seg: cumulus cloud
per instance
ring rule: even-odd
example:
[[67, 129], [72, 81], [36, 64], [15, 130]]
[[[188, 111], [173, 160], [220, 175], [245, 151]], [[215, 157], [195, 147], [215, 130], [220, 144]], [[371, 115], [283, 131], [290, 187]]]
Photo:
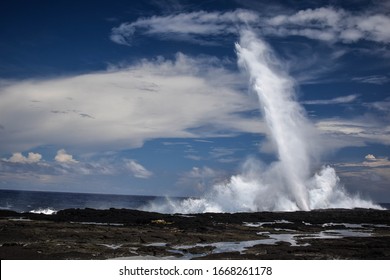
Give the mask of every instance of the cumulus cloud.
[[[40, 159], [42, 155], [35, 153], [31, 153], [26, 157], [20, 153], [16, 153], [9, 158], [0, 159], [0, 181], [6, 182], [11, 185], [18, 185], [22, 186], [27, 182], [29, 183], [28, 187], [33, 186], [37, 186], [40, 188], [51, 188], [60, 185], [72, 188], [78, 185], [78, 191], [82, 190], [87, 191], [97, 191], [90, 188], [101, 182], [105, 182], [119, 180], [129, 180], [129, 175], [135, 178], [147, 179], [154, 174], [135, 160], [131, 160], [118, 158], [108, 158], [93, 160], [85, 158], [81, 158], [78, 162], [64, 150], [59, 150], [56, 159], [52, 161], [47, 161]], [[94, 183], [85, 185], [81, 184], [87, 180]], [[103, 184], [103, 188], [108, 187]]]
[[374, 167], [390, 167], [390, 162], [387, 157], [380, 157], [378, 158], [371, 154], [369, 154], [365, 156], [366, 161], [363, 162], [364, 167], [365, 166]]
[[349, 96], [345, 96], [337, 97], [332, 99], [324, 100], [310, 100], [301, 102], [302, 104], [311, 105], [325, 105], [340, 104], [349, 103], [355, 101], [358, 96], [359, 95], [347, 95]]
[[126, 159], [125, 164], [127, 168], [132, 174], [133, 176], [137, 178], [146, 179], [152, 176], [153, 174], [152, 172], [148, 170], [143, 166], [134, 160], [127, 160]]
[[340, 163], [335, 165], [339, 167], [345, 172], [356, 172], [360, 171], [365, 174], [369, 173], [376, 174], [376, 178], [380, 177], [386, 179], [387, 183], [390, 179], [390, 162], [388, 157], [380, 156], [376, 156], [372, 154], [367, 154], [364, 158], [364, 160], [360, 162], [356, 162]]
[[280, 12], [274, 15], [258, 13], [246, 10], [238, 10], [227, 12], [207, 12], [203, 11], [188, 13], [183, 13], [165, 16], [155, 16], [147, 18], [142, 18], [130, 23], [123, 23], [119, 26], [112, 29], [111, 40], [119, 44], [130, 45], [137, 32], [144, 35], [158, 37], [164, 39], [184, 40], [205, 43], [206, 41], [199, 38], [212, 35], [213, 37], [236, 33], [239, 26], [245, 24], [257, 29], [264, 34], [276, 36], [300, 36], [321, 41], [351, 43], [361, 40], [367, 40], [382, 43], [390, 43], [390, 19], [385, 13], [369, 12], [357, 14], [339, 8], [327, 7], [322, 7], [315, 9], [309, 9], [292, 12]]
[[61, 163], [78, 163], [78, 161], [74, 159], [73, 160], [73, 156], [67, 153], [66, 152], [64, 149], [59, 149], [61, 150], [58, 150], [56, 155], [55, 157], [55, 161]]
[[376, 160], [375, 156], [371, 154], [369, 154], [365, 156], [365, 159], [368, 160]]
[[24, 164], [37, 163], [42, 159], [42, 155], [38, 153], [29, 152], [27, 157], [23, 156], [23, 154], [19, 152], [15, 153], [10, 157], [11, 158], [5, 160], [5, 161], [13, 163], [20, 163]]
[[0, 146], [4, 152], [19, 150], [27, 150], [40, 145], [50, 144], [59, 146], [82, 147], [84, 151], [96, 151], [117, 150], [125, 148], [140, 147], [146, 139], [167, 138], [202, 138], [212, 136], [226, 136], [226, 131], [232, 133], [251, 132], [255, 133], [264, 132], [264, 125], [256, 118], [246, 116], [242, 113], [258, 108], [254, 97], [241, 92], [242, 87], [247, 83], [238, 73], [227, 71], [220, 60], [212, 57], [202, 57], [192, 58], [179, 53], [173, 61], [160, 58], [153, 60], [144, 60], [136, 65], [120, 68], [112, 67], [109, 71], [43, 80], [28, 80], [8, 82], [6, 86], [0, 87], [0, 118], [4, 127], [1, 131]]

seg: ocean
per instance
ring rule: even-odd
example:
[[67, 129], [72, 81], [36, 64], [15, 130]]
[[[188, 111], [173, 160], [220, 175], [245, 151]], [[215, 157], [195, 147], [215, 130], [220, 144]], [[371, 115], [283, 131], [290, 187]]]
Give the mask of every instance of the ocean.
[[51, 192], [39, 191], [4, 190], [3, 190], [0, 190], [0, 209], [5, 210], [10, 210], [18, 212], [31, 212], [36, 213], [51, 214], [57, 211], [70, 208], [78, 208], [82, 209], [86, 208], [101, 209], [118, 208], [135, 209], [139, 209], [156, 200], [163, 199], [162, 197], [150, 196], [120, 195], [100, 194], [78, 193]]
[[[107, 209], [112, 208], [123, 209], [121, 208], [141, 210], [150, 209], [153, 209], [147, 206], [152, 204], [156, 205], [160, 204], [164, 204], [168, 201], [165, 197], [157, 196], [123, 195], [98, 194], [82, 193], [51, 192], [39, 191], [8, 190], [0, 190], [0, 210], [10, 210], [18, 212], [27, 212], [48, 214], [52, 214], [60, 210], [72, 208], [76, 208], [83, 209], [87, 208], [100, 209]], [[381, 206], [387, 209], [390, 209], [390, 203], [380, 203]], [[180, 202], [186, 198], [169, 198]], [[161, 212], [155, 209], [153, 211]], [[167, 211], [161, 211], [164, 213]]]

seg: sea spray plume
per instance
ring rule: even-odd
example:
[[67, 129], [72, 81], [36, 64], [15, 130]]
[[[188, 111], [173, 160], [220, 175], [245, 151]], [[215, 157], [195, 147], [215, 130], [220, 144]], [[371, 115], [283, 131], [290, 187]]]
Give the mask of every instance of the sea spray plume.
[[276, 211], [291, 211], [330, 208], [371, 208], [382, 209], [378, 205], [347, 193], [341, 185], [334, 169], [328, 166], [323, 167], [316, 175], [311, 169], [315, 167], [313, 162], [320, 155], [314, 128], [306, 118], [303, 108], [295, 101], [294, 80], [280, 70], [278, 62], [265, 42], [261, 41], [252, 31], [246, 30], [241, 33], [240, 43], [236, 45], [239, 65], [248, 71], [254, 91], [258, 94], [261, 108], [270, 131], [269, 137], [274, 142], [279, 160], [267, 166], [255, 159], [251, 158], [244, 163], [241, 173], [230, 178], [229, 182], [213, 185], [200, 199], [193, 198], [182, 200], [167, 198], [163, 201], [155, 201], [141, 210], [171, 213], [231, 212]]
[[[279, 162], [274, 164], [274, 168], [262, 173], [263, 182], [267, 177], [268, 186], [275, 188], [275, 179], [269, 179], [269, 175], [274, 173], [273, 178], [282, 178], [281, 187], [277, 188], [279, 199], [275, 209], [291, 210], [295, 207], [291, 203], [295, 203], [299, 210], [306, 210], [322, 208], [352, 208], [359, 207], [380, 209], [381, 207], [359, 197], [348, 194], [341, 185], [334, 169], [328, 166], [324, 167], [312, 177], [313, 161], [319, 158], [321, 151], [319, 145], [312, 145], [318, 141], [314, 127], [307, 119], [304, 110], [295, 99], [294, 80], [280, 69], [280, 64], [266, 43], [260, 39], [251, 30], [243, 30], [240, 35], [240, 43], [236, 45], [239, 65], [248, 71], [253, 89], [257, 93], [265, 120], [270, 130], [270, 136], [276, 145]], [[269, 189], [266, 194], [274, 194]]]
[[303, 110], [294, 99], [294, 82], [286, 75], [277, 70], [277, 63], [270, 49], [265, 42], [257, 38], [253, 32], [246, 30], [241, 32], [240, 44], [236, 44], [239, 65], [247, 70], [250, 76], [252, 86], [259, 98], [260, 104], [267, 124], [271, 132], [270, 136], [276, 145], [282, 171], [284, 175], [284, 184], [288, 193], [296, 202], [299, 209], [304, 210], [310, 210], [308, 192], [306, 188], [305, 183], [310, 176], [310, 152], [306, 143], [313, 140], [307, 132], [311, 130], [310, 125], [307, 121], [304, 115]]

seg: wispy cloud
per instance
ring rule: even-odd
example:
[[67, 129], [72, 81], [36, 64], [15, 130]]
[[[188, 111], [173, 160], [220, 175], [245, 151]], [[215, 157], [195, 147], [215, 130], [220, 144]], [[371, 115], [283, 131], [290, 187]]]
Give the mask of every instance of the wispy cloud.
[[194, 167], [190, 170], [181, 174], [181, 175], [177, 182], [178, 185], [189, 188], [196, 192], [200, 193], [206, 190], [222, 180], [226, 177], [226, 173], [224, 171], [215, 169], [205, 166], [201, 167]]
[[132, 38], [136, 32], [150, 36], [157, 36], [163, 39], [168, 39], [190, 41], [197, 41], [201, 43], [207, 43], [206, 41], [199, 39], [203, 36], [233, 34], [237, 33], [237, 24], [255, 23], [258, 19], [258, 15], [253, 12], [245, 10], [237, 10], [229, 12], [210, 12], [200, 11], [196, 12], [175, 14], [166, 16], [155, 16], [148, 18], [141, 18], [134, 22], [130, 23], [123, 23], [119, 26], [112, 29], [112, 32], [110, 37], [112, 41], [119, 44], [128, 45], [132, 45]]
[[367, 167], [374, 168], [383, 167], [390, 168], [390, 162], [388, 158], [389, 157], [379, 157], [372, 154], [368, 154], [364, 157], [364, 161], [360, 162], [355, 162], [341, 163], [337, 164], [337, 166], [346, 167]]
[[316, 122], [317, 127], [323, 135], [322, 140], [324, 146], [328, 146], [332, 148], [352, 147], [365, 146], [369, 143], [378, 143], [386, 145], [390, 144], [390, 125], [384, 125], [381, 121], [364, 116], [363, 117], [352, 119], [335, 118], [327, 119], [323, 119]]
[[143, 166], [134, 160], [125, 160], [125, 162], [126, 166], [133, 176], [137, 178], [146, 179], [152, 176], [153, 174], [152, 172], [148, 170]]
[[365, 156], [365, 160], [367, 160], [363, 162], [364, 167], [365, 166], [374, 167], [385, 167], [385, 166], [390, 168], [390, 162], [388, 158], [389, 157], [376, 157], [372, 154], [369, 154]]
[[[365, 106], [369, 108], [377, 110], [381, 112], [387, 113], [389, 116], [390, 118], [390, 97], [387, 98], [381, 101], [377, 101], [368, 103], [364, 103]], [[390, 119], [389, 120], [390, 122]]]
[[350, 185], [364, 193], [370, 193], [376, 197], [376, 200], [386, 202], [388, 198], [386, 198], [388, 190], [388, 183], [390, 180], [390, 160], [386, 157], [376, 156], [372, 154], [367, 154], [363, 160], [359, 162], [344, 162], [335, 164], [336, 169], [344, 182], [348, 185]]
[[301, 102], [302, 104], [311, 105], [326, 105], [339, 104], [350, 103], [356, 100], [359, 95], [347, 95], [349, 96], [345, 96], [337, 97], [332, 99], [324, 100], [310, 100]]
[[272, 17], [267, 20], [267, 33], [279, 36], [301, 36], [321, 41], [351, 43], [361, 40], [365, 40], [383, 43], [390, 43], [390, 19], [385, 13], [381, 14], [372, 14], [368, 12], [364, 14], [355, 14], [344, 10], [331, 7], [321, 7], [323, 8], [301, 10], [292, 14], [283, 14]]
[[[314, 9], [293, 10], [280, 7], [273, 9], [258, 9], [258, 11], [240, 9], [222, 12], [208, 12], [204, 11], [175, 13], [168, 15], [145, 17], [140, 18], [132, 22], [125, 22], [112, 29], [110, 36], [112, 41], [119, 44], [131, 46], [140, 36], [153, 37], [161, 40], [178, 41], [186, 41], [194, 44], [211, 45], [226, 44], [227, 41], [233, 44], [237, 39], [242, 28], [250, 28], [262, 37], [280, 37], [291, 40], [288, 48], [278, 45], [290, 71], [300, 83], [307, 84], [328, 81], [323, 78], [324, 74], [336, 68], [341, 66], [337, 59], [353, 49], [357, 50], [355, 42], [368, 41], [375, 44], [370, 45], [370, 50], [360, 46], [359, 51], [377, 55], [381, 57], [385, 56], [388, 51], [384, 46], [390, 42], [390, 20], [387, 14], [377, 9], [355, 12], [329, 6]], [[383, 83], [387, 81], [380, 77], [372, 77], [364, 82]], [[307, 44], [302, 40], [294, 40], [297, 36], [309, 39]], [[296, 46], [293, 52], [289, 53], [292, 45]], [[316, 41], [316, 46], [312, 45], [312, 41]]]
[[361, 83], [367, 83], [371, 84], [382, 85], [390, 82], [390, 78], [386, 76], [382, 75], [370, 75], [372, 76], [356, 77], [352, 78], [352, 81], [355, 81]]
[[239, 160], [238, 158], [234, 157], [234, 155], [239, 149], [234, 148], [216, 147], [209, 152], [210, 158], [222, 163], [227, 163], [234, 162]]
[[293, 12], [287, 11], [276, 14], [264, 14], [246, 10], [238, 10], [226, 12], [208, 12], [202, 11], [196, 12], [175, 14], [166, 16], [155, 16], [147, 18], [142, 18], [130, 23], [123, 23], [119, 26], [112, 29], [111, 40], [119, 44], [131, 45], [134, 35], [137, 33], [149, 36], [154, 36], [164, 39], [206, 42], [203, 37], [212, 35], [217, 36], [229, 34], [236, 34], [239, 26], [248, 25], [264, 34], [283, 37], [290, 36], [300, 36], [321, 41], [351, 43], [361, 40], [365, 40], [382, 43], [390, 43], [390, 18], [384, 13], [372, 12], [368, 11], [364, 13], [353, 13], [339, 8], [325, 7], [314, 9], [309, 9]]

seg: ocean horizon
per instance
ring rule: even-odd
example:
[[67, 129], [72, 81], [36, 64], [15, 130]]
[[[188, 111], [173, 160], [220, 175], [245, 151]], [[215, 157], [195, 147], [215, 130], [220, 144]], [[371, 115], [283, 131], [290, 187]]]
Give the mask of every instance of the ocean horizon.
[[48, 214], [52, 214], [58, 211], [71, 208], [78, 208], [82, 209], [86, 208], [101, 209], [99, 210], [114, 208], [139, 209], [149, 203], [164, 198], [160, 196], [132, 195], [114, 194], [84, 193], [66, 192], [42, 191], [20, 190], [14, 190], [2, 189], [0, 192], [0, 210], [9, 210], [19, 212], [27, 212]]
[[[117, 194], [87, 193], [64, 192], [46, 191], [18, 190], [0, 189], [0, 210], [9, 210], [22, 213], [26, 212], [48, 214], [52, 214], [65, 209], [75, 208], [82, 209], [89, 208], [102, 210], [112, 208], [123, 209], [144, 210], [152, 203], [166, 203], [166, 196], [135, 195]], [[390, 209], [390, 202], [376, 202], [385, 209]], [[171, 199], [181, 201], [189, 197], [168, 197]]]

